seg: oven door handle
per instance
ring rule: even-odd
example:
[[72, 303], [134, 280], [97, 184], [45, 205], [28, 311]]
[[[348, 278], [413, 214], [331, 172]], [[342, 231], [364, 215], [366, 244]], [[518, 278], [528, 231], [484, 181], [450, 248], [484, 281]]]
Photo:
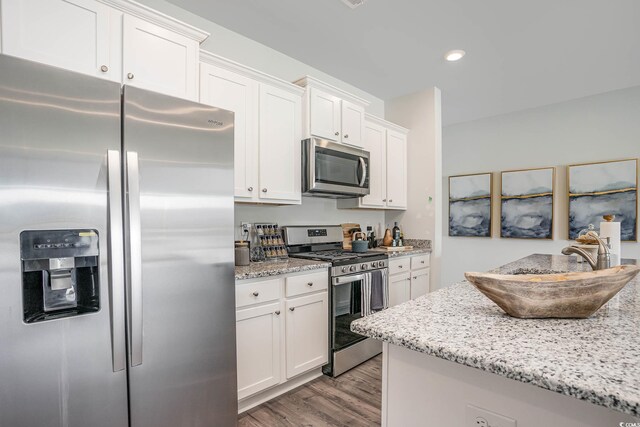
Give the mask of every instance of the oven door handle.
[[360, 188], [364, 186], [367, 174], [367, 168], [366, 163], [363, 157], [359, 157], [360, 164], [362, 168], [362, 175], [359, 184]]
[[344, 276], [333, 278], [333, 286], [337, 286], [350, 283], [361, 280], [364, 280], [365, 276], [365, 274], [357, 274], [359, 275]]

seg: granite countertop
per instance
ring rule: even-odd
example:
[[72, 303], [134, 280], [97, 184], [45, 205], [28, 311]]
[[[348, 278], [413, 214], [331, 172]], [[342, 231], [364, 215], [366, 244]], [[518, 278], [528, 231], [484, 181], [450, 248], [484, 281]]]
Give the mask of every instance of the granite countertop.
[[[509, 316], [466, 281], [451, 286], [353, 322], [350, 328], [358, 333], [427, 354], [524, 382], [635, 416], [640, 415], [640, 275], [628, 284], [604, 306], [588, 319], [517, 319]], [[575, 257], [547, 255], [532, 255], [491, 271], [498, 273], [508, 273], [520, 268], [532, 268], [559, 271], [591, 271], [587, 263], [576, 263]], [[623, 263], [640, 264], [640, 260], [624, 260]]]
[[301, 272], [330, 267], [332, 263], [292, 258], [281, 261], [270, 261], [258, 263], [252, 263], [248, 266], [235, 266], [235, 279], [240, 280], [267, 277], [296, 272]]
[[[390, 258], [415, 255], [427, 253], [431, 253], [431, 240], [415, 239], [405, 239], [404, 241], [405, 245], [409, 246], [413, 246], [413, 250], [400, 251], [396, 251], [390, 252], [385, 250], [379, 249], [371, 249], [371, 251], [386, 253]], [[379, 244], [381, 244], [381, 240], [379, 240]]]

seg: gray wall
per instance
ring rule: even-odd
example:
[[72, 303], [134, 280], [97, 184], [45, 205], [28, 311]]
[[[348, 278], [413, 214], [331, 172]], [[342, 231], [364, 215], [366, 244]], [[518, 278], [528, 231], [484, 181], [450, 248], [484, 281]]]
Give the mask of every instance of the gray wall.
[[[640, 86], [543, 107], [445, 127], [443, 131], [443, 212], [442, 287], [462, 280], [464, 271], [484, 271], [532, 253], [558, 253], [567, 243], [568, 203], [566, 183], [566, 165], [570, 164], [640, 157]], [[499, 239], [500, 221], [500, 205], [496, 198], [500, 193], [499, 174], [494, 175], [493, 238], [472, 238], [448, 237], [448, 176], [461, 174], [487, 172], [551, 166], [557, 166], [554, 214], [554, 241]], [[622, 257], [640, 258], [640, 243], [622, 243]]]

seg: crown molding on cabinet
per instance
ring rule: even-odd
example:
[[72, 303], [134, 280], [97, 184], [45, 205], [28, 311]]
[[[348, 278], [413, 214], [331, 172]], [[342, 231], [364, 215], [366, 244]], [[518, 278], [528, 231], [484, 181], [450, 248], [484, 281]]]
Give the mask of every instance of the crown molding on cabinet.
[[365, 112], [365, 120], [375, 123], [394, 131], [407, 135], [410, 130], [401, 126], [378, 117]]
[[294, 84], [305, 88], [308, 86], [317, 88], [325, 92], [358, 105], [364, 108], [369, 107], [370, 102], [366, 100], [341, 89], [324, 82], [308, 75], [301, 78], [294, 82]]
[[151, 8], [131, 0], [96, 0], [102, 3], [128, 14], [148, 21], [201, 43], [209, 37], [210, 33], [176, 19], [170, 16], [155, 10]]
[[283, 89], [295, 94], [300, 95], [304, 94], [304, 89], [296, 85], [285, 80], [281, 79], [244, 65], [204, 50], [200, 50], [200, 61], [203, 63], [210, 64], [227, 70], [244, 76], [251, 79]]

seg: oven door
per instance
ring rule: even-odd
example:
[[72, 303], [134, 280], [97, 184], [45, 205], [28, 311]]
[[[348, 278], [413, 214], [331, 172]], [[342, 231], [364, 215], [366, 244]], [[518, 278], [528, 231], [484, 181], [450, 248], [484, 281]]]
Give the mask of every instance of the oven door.
[[365, 274], [360, 274], [333, 278], [332, 283], [332, 299], [331, 303], [332, 307], [331, 320], [332, 324], [331, 345], [333, 351], [338, 351], [365, 339], [365, 336], [352, 332], [350, 329], [351, 322], [362, 317], [361, 297], [362, 285]]
[[369, 194], [369, 152], [324, 140], [317, 138], [313, 138], [303, 141], [303, 193], [335, 197], [357, 197]]

